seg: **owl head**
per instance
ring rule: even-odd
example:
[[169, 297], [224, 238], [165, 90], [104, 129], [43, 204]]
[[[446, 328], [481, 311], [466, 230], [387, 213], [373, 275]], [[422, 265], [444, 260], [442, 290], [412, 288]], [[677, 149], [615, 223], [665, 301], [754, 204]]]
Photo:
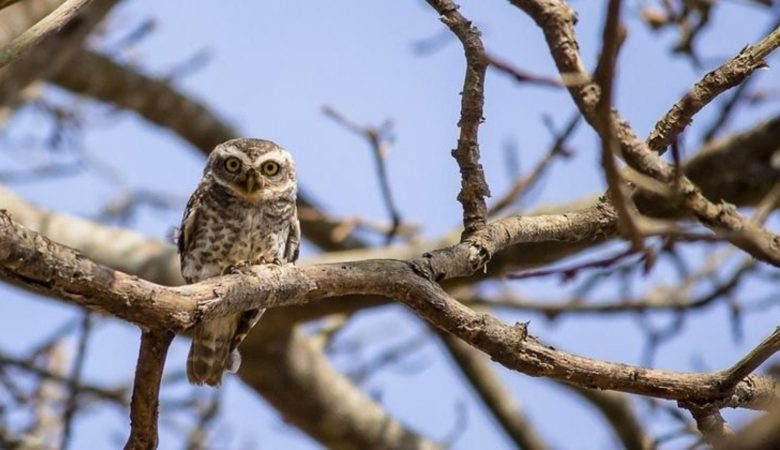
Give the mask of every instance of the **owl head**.
[[210, 154], [204, 175], [210, 175], [218, 183], [226, 187], [236, 196], [251, 202], [262, 201], [285, 197], [294, 196], [296, 192], [296, 176], [295, 165], [291, 155], [287, 150], [270, 141], [250, 138], [239, 138], [230, 140], [218, 145]]

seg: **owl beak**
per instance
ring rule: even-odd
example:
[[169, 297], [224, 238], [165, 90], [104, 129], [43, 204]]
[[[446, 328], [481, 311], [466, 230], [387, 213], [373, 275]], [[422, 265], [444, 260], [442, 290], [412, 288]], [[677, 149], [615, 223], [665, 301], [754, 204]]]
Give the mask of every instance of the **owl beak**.
[[263, 183], [261, 179], [256, 171], [253, 170], [248, 173], [246, 181], [246, 191], [251, 194], [263, 187]]

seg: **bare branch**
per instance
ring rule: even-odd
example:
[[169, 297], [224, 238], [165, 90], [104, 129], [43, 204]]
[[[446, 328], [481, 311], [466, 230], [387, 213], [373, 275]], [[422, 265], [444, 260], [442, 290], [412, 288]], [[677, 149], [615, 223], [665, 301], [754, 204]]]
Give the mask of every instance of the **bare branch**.
[[131, 403], [131, 428], [130, 435], [124, 449], [129, 450], [153, 450], [157, 448], [158, 441], [157, 426], [159, 410], [159, 394], [161, 378], [168, 349], [175, 335], [172, 331], [163, 329], [142, 331], [142, 335]]
[[756, 70], [767, 66], [764, 59], [780, 45], [780, 25], [766, 37], [754, 46], [748, 46], [732, 59], [713, 71], [705, 75], [681, 100], [676, 103], [656, 125], [647, 140], [649, 148], [654, 151], [663, 154], [668, 147], [680, 132], [691, 123], [693, 116], [720, 94], [725, 91], [741, 83]]
[[[545, 376], [575, 384], [695, 403], [716, 402], [723, 406], [765, 408], [769, 402], [777, 400], [778, 392], [773, 380], [750, 375], [731, 388], [723, 389], [723, 383], [729, 376], [728, 371], [710, 374], [678, 373], [600, 361], [574, 355], [544, 345], [531, 336], [524, 325], [507, 326], [489, 315], [476, 313], [452, 298], [432, 281], [471, 274], [472, 266], [468, 261], [476, 255], [469, 242], [428, 254], [414, 261], [377, 260], [298, 267], [253, 266], [250, 273], [215, 278], [191, 285], [171, 288], [156, 285], [95, 264], [75, 252], [14, 224], [1, 213], [0, 236], [7, 244], [0, 254], [0, 264], [4, 278], [57, 295], [75, 303], [112, 312], [116, 316], [141, 324], [175, 330], [192, 325], [195, 321], [256, 308], [270, 308], [348, 294], [375, 295], [398, 299], [439, 329], [454, 334], [507, 367], [534, 376]], [[497, 248], [525, 239], [573, 238], [583, 218], [572, 212], [563, 217], [509, 218], [487, 227], [480, 232], [483, 248]], [[497, 242], [488, 245], [488, 236]]]
[[[780, 237], [747, 220], [729, 205], [713, 203], [706, 198], [698, 187], [685, 177], [678, 177], [673, 168], [663, 162], [649, 146], [638, 138], [626, 121], [613, 111], [610, 120], [621, 149], [622, 158], [634, 169], [643, 174], [671, 186], [673, 181], [679, 181], [673, 186], [678, 198], [672, 199], [678, 207], [693, 214], [700, 222], [756, 258], [774, 265], [780, 265]], [[509, 0], [530, 15], [543, 30], [553, 57], [561, 73], [583, 79], [582, 84], [569, 84], [569, 92], [585, 118], [598, 130], [597, 106], [601, 95], [597, 85], [589, 81], [580, 56], [574, 31], [575, 14], [564, 2], [557, 0], [542, 2], [535, 0]], [[780, 43], [780, 28], [771, 37], [756, 46], [758, 54], [766, 55]], [[748, 59], [750, 71], [758, 67], [760, 61], [754, 61], [751, 55]]]
[[389, 143], [385, 136], [389, 131], [393, 123], [389, 120], [385, 121], [382, 125], [377, 127], [371, 126], [361, 126], [355, 123], [331, 107], [327, 106], [323, 108], [326, 115], [347, 128], [366, 139], [371, 147], [375, 162], [383, 198], [389, 216], [392, 224], [386, 235], [386, 245], [390, 244], [400, 228], [402, 222], [400, 213], [395, 203], [393, 198], [386, 166]]
[[738, 383], [754, 371], [764, 362], [780, 350], [780, 328], [778, 328], [768, 337], [748, 354], [725, 372], [725, 378], [723, 381], [722, 389], [727, 390], [731, 390]]
[[487, 59], [489, 66], [496, 70], [509, 76], [519, 83], [525, 83], [558, 89], [563, 87], [563, 83], [556, 79], [548, 77], [532, 74], [517, 68], [513, 66], [508, 62], [497, 57], [491, 54], [486, 54], [485, 57]]
[[458, 12], [458, 8], [451, 0], [426, 0], [439, 14], [443, 23], [449, 27], [462, 43], [466, 59], [466, 73], [462, 92], [461, 115], [459, 123], [460, 133], [457, 147], [452, 153], [460, 168], [461, 176], [461, 190], [457, 199], [463, 206], [463, 219], [464, 227], [463, 238], [467, 237], [484, 226], [486, 222], [487, 208], [484, 197], [489, 197], [490, 193], [479, 158], [478, 128], [483, 120], [484, 85], [487, 60], [479, 31], [463, 16]]

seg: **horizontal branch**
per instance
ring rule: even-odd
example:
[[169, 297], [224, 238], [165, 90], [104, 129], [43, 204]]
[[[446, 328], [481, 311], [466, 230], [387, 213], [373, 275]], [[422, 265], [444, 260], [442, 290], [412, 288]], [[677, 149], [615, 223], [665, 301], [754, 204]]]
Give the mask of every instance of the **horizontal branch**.
[[586, 233], [571, 233], [562, 222], [577, 214], [507, 219], [488, 225], [481, 236], [494, 235], [499, 244], [475, 246], [467, 242], [424, 256], [413, 261], [375, 260], [304, 266], [253, 266], [247, 273], [214, 278], [196, 284], [177, 287], [165, 287], [98, 265], [73, 250], [59, 245], [14, 223], [5, 213], [0, 213], [0, 238], [5, 244], [0, 251], [0, 274], [4, 278], [96, 310], [104, 311], [145, 326], [178, 330], [191, 326], [199, 320], [256, 308], [271, 308], [354, 294], [388, 297], [402, 302], [436, 327], [458, 337], [507, 367], [532, 376], [544, 376], [586, 387], [595, 387], [693, 403], [716, 402], [721, 406], [760, 408], [779, 397], [774, 380], [750, 375], [731, 388], [723, 388], [733, 371], [704, 374], [664, 371], [595, 360], [563, 352], [544, 345], [531, 336], [524, 325], [509, 326], [489, 315], [477, 313], [453, 299], [432, 280], [471, 274], [474, 258], [478, 259], [491, 249], [523, 240], [590, 238]]

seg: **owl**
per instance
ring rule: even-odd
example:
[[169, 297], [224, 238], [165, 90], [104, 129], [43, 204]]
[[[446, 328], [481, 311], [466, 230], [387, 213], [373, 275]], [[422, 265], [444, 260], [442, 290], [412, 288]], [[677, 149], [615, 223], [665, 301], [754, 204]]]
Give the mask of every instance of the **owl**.
[[[232, 272], [249, 265], [290, 263], [297, 259], [300, 240], [300, 231], [296, 207], [297, 184], [294, 161], [288, 151], [272, 142], [258, 139], [233, 139], [217, 146], [210, 154], [199, 185], [188, 201], [178, 236], [178, 246], [183, 277], [188, 284]], [[255, 309], [246, 312], [204, 321], [195, 326], [187, 363], [187, 377], [192, 384], [220, 385], [224, 371], [236, 372], [240, 364], [240, 355], [236, 349], [265, 310]]]

